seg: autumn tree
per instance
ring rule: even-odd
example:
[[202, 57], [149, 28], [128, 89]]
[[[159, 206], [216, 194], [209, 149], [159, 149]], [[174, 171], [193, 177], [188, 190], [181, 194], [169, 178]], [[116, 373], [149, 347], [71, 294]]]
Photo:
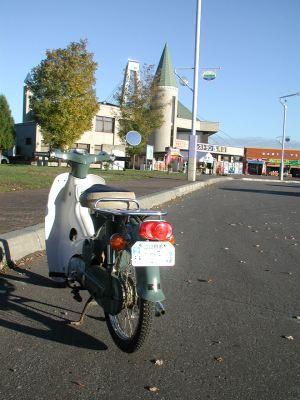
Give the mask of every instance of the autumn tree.
[[79, 42], [72, 42], [64, 49], [60, 48], [46, 51], [46, 58], [37, 66], [32, 70], [30, 79], [28, 83], [31, 92], [30, 105], [35, 121], [40, 125], [44, 139], [51, 147], [68, 148], [78, 140], [84, 131], [91, 130], [92, 120], [98, 109], [98, 104], [95, 92], [95, 72], [97, 67], [97, 63], [93, 61], [93, 54], [87, 51], [87, 41], [82, 40]]
[[125, 88], [128, 91], [124, 94], [124, 87], [120, 87], [115, 97], [120, 108], [119, 121], [119, 135], [125, 143], [125, 137], [127, 132], [132, 130], [137, 131], [141, 134], [142, 138], [141, 144], [136, 147], [131, 147], [127, 149], [130, 155], [138, 154], [144, 149], [147, 142], [154, 129], [158, 128], [162, 125], [164, 116], [163, 111], [164, 106], [157, 82], [157, 77], [154, 77], [153, 72], [153, 65], [144, 65], [142, 70], [140, 79], [133, 84], [131, 88]]
[[4, 95], [0, 95], [0, 158], [3, 150], [10, 149], [14, 144], [15, 133], [14, 126], [14, 121], [7, 101], [5, 96]]

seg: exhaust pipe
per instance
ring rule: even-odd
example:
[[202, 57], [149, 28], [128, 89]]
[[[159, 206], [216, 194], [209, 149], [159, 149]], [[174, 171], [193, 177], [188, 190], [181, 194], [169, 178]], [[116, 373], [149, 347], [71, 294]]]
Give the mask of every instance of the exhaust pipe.
[[165, 314], [166, 312], [164, 307], [162, 303], [160, 302], [156, 302], [155, 305], [155, 316], [159, 317], [160, 316]]

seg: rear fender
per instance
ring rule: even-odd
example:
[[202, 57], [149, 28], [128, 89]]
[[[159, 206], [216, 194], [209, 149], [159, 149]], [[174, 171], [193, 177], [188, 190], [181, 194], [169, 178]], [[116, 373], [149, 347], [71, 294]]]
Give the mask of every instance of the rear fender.
[[[137, 283], [136, 283], [138, 296], [146, 300], [154, 302], [163, 301], [165, 298], [163, 291], [161, 290], [160, 273], [160, 267], [146, 267], [135, 267]], [[119, 259], [119, 266], [120, 270], [125, 269], [131, 261], [131, 256], [130, 252], [125, 250], [124, 252], [123, 250]]]
[[165, 298], [163, 291], [161, 290], [160, 273], [159, 267], [154, 267], [136, 267], [137, 287], [137, 292], [140, 297], [146, 300], [154, 302], [163, 301]]

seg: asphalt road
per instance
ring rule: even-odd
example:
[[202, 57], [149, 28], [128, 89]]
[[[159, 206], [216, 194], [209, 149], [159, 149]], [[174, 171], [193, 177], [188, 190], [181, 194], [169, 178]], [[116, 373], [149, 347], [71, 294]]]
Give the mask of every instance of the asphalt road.
[[[45, 258], [41, 255], [0, 277], [0, 341], [1, 363], [0, 397], [4, 399], [40, 400], [45, 399], [166, 399], [287, 400], [300, 398], [299, 373], [299, 320], [293, 317], [300, 316], [299, 297], [300, 219], [300, 185], [232, 181], [202, 190], [167, 205], [169, 220], [174, 225], [177, 239], [177, 267], [167, 269], [162, 272], [167, 314], [160, 318], [156, 318], [152, 335], [146, 346], [139, 352], [132, 355], [125, 354], [117, 349], [110, 338], [99, 307], [94, 307], [82, 328], [73, 328], [66, 323], [77, 318], [83, 305], [72, 300], [69, 289], [56, 288], [47, 277]], [[147, 385], [159, 387], [159, 392], [151, 393], [146, 390]], [[163, 366], [153, 365], [151, 359], [163, 359]]]

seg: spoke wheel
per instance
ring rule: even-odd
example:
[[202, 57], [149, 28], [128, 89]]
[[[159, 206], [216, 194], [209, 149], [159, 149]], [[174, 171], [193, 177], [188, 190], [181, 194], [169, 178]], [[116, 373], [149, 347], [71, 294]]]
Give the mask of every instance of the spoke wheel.
[[133, 267], [129, 265], [123, 273], [119, 277], [122, 283], [124, 290], [123, 308], [119, 314], [115, 315], [105, 314], [107, 326], [112, 337], [117, 346], [122, 350], [126, 352], [131, 353], [139, 349], [144, 343], [150, 333], [154, 314], [154, 303], [145, 300], [138, 297], [136, 291], [136, 287], [135, 272]]

